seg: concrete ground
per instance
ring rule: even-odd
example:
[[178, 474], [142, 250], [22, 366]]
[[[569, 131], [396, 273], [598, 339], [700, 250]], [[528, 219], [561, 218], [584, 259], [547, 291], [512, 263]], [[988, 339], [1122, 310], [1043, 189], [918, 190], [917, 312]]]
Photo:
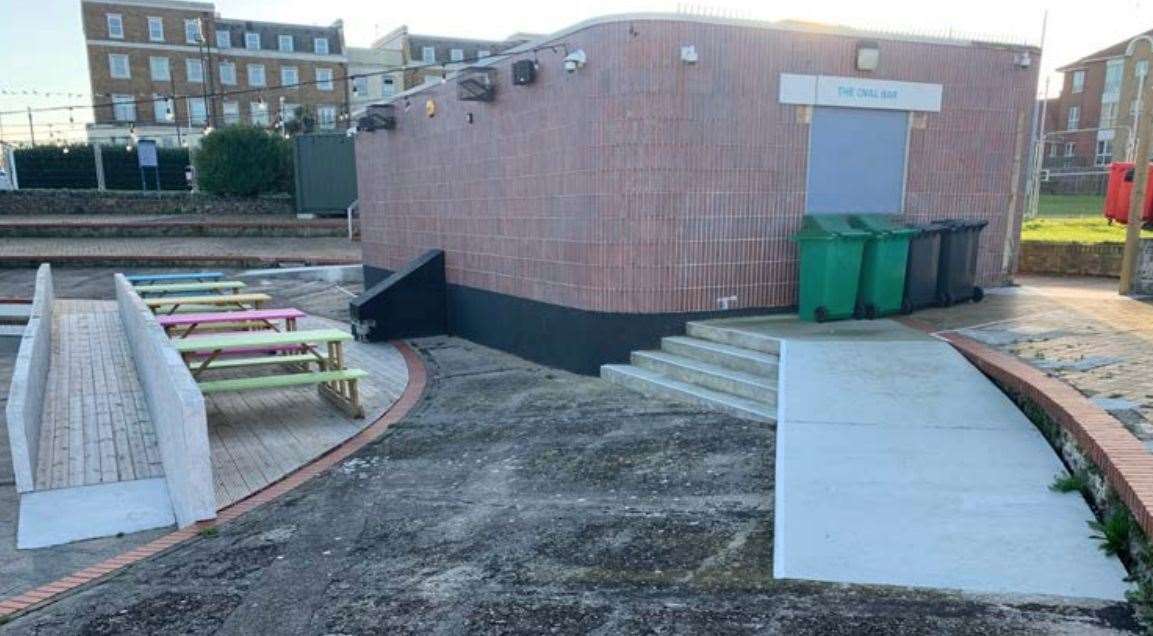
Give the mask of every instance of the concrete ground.
[[1118, 296], [1116, 279], [1082, 278], [1018, 277], [1018, 286], [990, 290], [983, 302], [920, 312], [913, 316], [936, 329], [956, 329], [987, 344], [1013, 354], [1070, 384], [1111, 412], [1149, 446], [1153, 446], [1153, 368], [1153, 302]]
[[643, 397], [596, 379], [551, 370], [457, 339], [441, 337], [415, 342], [430, 367], [427, 397], [381, 440], [285, 497], [222, 527], [217, 535], [197, 539], [5, 626], [12, 633], [313, 633], [667, 633], [908, 634], [1107, 633], [1136, 629], [1128, 605], [1111, 602], [772, 580], [775, 426], [732, 418], [679, 403]]

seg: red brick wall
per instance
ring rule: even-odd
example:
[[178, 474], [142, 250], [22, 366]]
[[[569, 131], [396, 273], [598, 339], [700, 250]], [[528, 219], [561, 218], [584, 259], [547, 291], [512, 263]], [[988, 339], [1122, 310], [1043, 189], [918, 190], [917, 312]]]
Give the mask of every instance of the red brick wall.
[[[780, 72], [852, 75], [857, 38], [687, 20], [620, 21], [594, 24], [562, 37], [569, 50], [585, 49], [588, 65], [573, 75], [560, 70], [564, 50], [540, 50], [538, 82], [529, 87], [511, 86], [508, 61], [501, 64], [495, 102], [459, 102], [453, 82], [413, 96], [408, 110], [399, 102], [397, 130], [362, 134], [356, 139], [365, 264], [393, 270], [428, 248], [444, 248], [451, 283], [582, 309], [615, 312], [684, 312], [716, 309], [719, 297], [737, 295], [736, 307], [777, 307], [795, 304], [796, 250], [789, 237], [800, 225], [804, 201], [808, 129], [802, 108], [777, 103]], [[944, 83], [944, 112], [929, 115], [911, 132], [906, 202], [910, 217], [917, 220], [958, 216], [989, 219], [982, 241], [979, 278], [986, 283], [1007, 277], [1002, 258], [1007, 226], [1020, 223], [1009, 207], [1018, 129], [1028, 131], [1037, 72], [1014, 66], [1016, 51], [1004, 48], [882, 41], [880, 70], [868, 77]], [[679, 46], [693, 43], [701, 60], [691, 67], [679, 61]], [[434, 119], [425, 115], [425, 99], [431, 96], [438, 106]]]

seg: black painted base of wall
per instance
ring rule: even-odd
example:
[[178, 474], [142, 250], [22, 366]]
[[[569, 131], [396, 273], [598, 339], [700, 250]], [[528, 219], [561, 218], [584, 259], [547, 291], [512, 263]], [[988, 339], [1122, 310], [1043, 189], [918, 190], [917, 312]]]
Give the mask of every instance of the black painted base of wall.
[[[447, 287], [447, 321], [448, 333], [546, 365], [588, 375], [598, 375], [600, 365], [608, 363], [626, 363], [632, 350], [658, 348], [661, 337], [684, 334], [685, 322], [705, 319], [787, 312], [790, 308], [752, 308], [724, 311], [679, 313], [639, 314], [592, 312], [449, 283]], [[365, 289], [392, 275], [391, 271], [364, 265]]]

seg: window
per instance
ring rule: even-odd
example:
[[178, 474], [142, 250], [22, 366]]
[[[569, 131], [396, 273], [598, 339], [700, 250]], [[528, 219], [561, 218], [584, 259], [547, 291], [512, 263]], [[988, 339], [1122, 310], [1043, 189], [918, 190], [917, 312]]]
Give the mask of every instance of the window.
[[292, 121], [297, 118], [297, 112], [299, 108], [299, 105], [294, 103], [282, 103], [281, 106], [280, 117], [283, 122]]
[[436, 62], [436, 52], [435, 47], [428, 46], [424, 46], [422, 49], [422, 62], [426, 63], [431, 64]]
[[1100, 119], [1099, 128], [1110, 128], [1115, 125], [1118, 115], [1118, 104], [1115, 102], [1103, 102], [1101, 105]]
[[108, 37], [114, 39], [124, 39], [123, 20], [121, 14], [106, 14]]
[[479, 49], [477, 55], [478, 59], [483, 59], [491, 56], [491, 51], [486, 49]]
[[1050, 145], [1050, 149], [1049, 156], [1052, 158], [1056, 158], [1058, 155], [1058, 144], [1054, 143]]
[[284, 34], [278, 36], [278, 50], [281, 52], [294, 52], [294, 40], [292, 35], [282, 35]]
[[128, 54], [109, 54], [109, 62], [110, 76], [115, 79], [128, 79], [131, 77]]
[[231, 48], [231, 33], [227, 30], [216, 30], [216, 42], [217, 48], [224, 49]]
[[394, 80], [391, 78], [383, 78], [382, 81], [382, 95], [386, 97], [395, 94], [395, 89]]
[[169, 81], [171, 78], [169, 63], [169, 59], [165, 57], [150, 57], [149, 60], [151, 79], [154, 81]]
[[207, 113], [204, 97], [187, 98], [188, 116], [189, 125], [204, 125], [207, 121]]
[[135, 104], [133, 95], [114, 94], [112, 97], [114, 120], [124, 122], [134, 122], [136, 118]]
[[204, 70], [202, 60], [195, 58], [186, 58], [186, 69], [187, 81], [191, 83], [202, 83], [204, 80]]
[[1071, 142], [1065, 144], [1064, 151], [1064, 157], [1073, 157], [1075, 144]]
[[245, 48], [249, 50], [260, 50], [261, 46], [261, 39], [259, 33], [247, 32], [245, 35]]
[[1119, 96], [1123, 75], [1125, 59], [1116, 59], [1107, 61], [1102, 100], [1116, 102]]
[[153, 42], [164, 42], [164, 33], [163, 20], [161, 17], [151, 16], [147, 18], [148, 26], [149, 40]]
[[265, 126], [269, 125], [269, 116], [267, 104], [263, 102], [250, 102], [250, 120], [252, 125], [257, 126]]
[[352, 88], [354, 95], [360, 98], [368, 98], [372, 96], [369, 93], [369, 83], [367, 77], [360, 76], [353, 79]]
[[232, 62], [221, 62], [219, 66], [219, 74], [221, 85], [235, 85], [237, 81], [236, 78], [236, 65]]
[[1112, 140], [1098, 140], [1096, 145], [1095, 162], [1095, 166], [1104, 166], [1110, 163], [1112, 159]]
[[332, 69], [324, 68], [317, 68], [316, 73], [317, 89], [323, 91], [329, 91], [333, 90], [333, 73]]
[[285, 66], [280, 68], [280, 79], [281, 86], [292, 86], [299, 83], [299, 76], [297, 67], [293, 66]]
[[314, 53], [322, 55], [329, 55], [329, 42], [327, 38], [314, 38]]
[[240, 114], [239, 103], [235, 101], [227, 101], [222, 104], [223, 120], [224, 125], [238, 125], [240, 122]]
[[454, 48], [450, 50], [450, 60], [456, 62], [463, 61], [464, 57], [464, 51], [458, 48]]
[[262, 65], [251, 64], [247, 66], [248, 84], [251, 86], [266, 86], [265, 73], [265, 67]]
[[336, 127], [336, 107], [332, 106], [318, 106], [317, 111], [317, 122], [319, 127], [323, 129], [331, 129]]
[[1084, 89], [1085, 71], [1075, 71], [1072, 76], [1072, 83], [1071, 92], [1075, 94], [1083, 92]]
[[196, 44], [200, 43], [202, 39], [201, 24], [199, 19], [186, 19], [184, 22], [186, 43], [192, 44]]
[[1067, 123], [1066, 130], [1076, 130], [1079, 126], [1079, 106], [1069, 106], [1067, 113]]
[[163, 95], [153, 93], [153, 100], [154, 121], [158, 123], [167, 123], [173, 121], [172, 100]]
[[1149, 63], [1148, 60], [1139, 60], [1136, 64], [1134, 69], [1134, 73], [1136, 77], [1143, 77], [1147, 76]]

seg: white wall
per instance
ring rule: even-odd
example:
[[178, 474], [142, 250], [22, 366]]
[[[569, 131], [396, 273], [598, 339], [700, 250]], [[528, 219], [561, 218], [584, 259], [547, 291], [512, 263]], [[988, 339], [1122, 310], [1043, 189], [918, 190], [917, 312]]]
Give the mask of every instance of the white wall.
[[216, 501], [212, 474], [205, 408], [202, 395], [181, 357], [169, 343], [169, 338], [122, 274], [115, 274], [116, 293], [121, 319], [128, 337], [137, 373], [141, 382], [156, 433], [166, 480], [178, 526], [184, 527], [197, 521], [214, 518], [216, 514]]
[[17, 491], [24, 494], [35, 488], [35, 476], [41, 427], [41, 417], [50, 359], [54, 294], [50, 266], [46, 263], [41, 265], [37, 273], [31, 316], [22, 337], [12, 376], [6, 409], [6, 418]]

